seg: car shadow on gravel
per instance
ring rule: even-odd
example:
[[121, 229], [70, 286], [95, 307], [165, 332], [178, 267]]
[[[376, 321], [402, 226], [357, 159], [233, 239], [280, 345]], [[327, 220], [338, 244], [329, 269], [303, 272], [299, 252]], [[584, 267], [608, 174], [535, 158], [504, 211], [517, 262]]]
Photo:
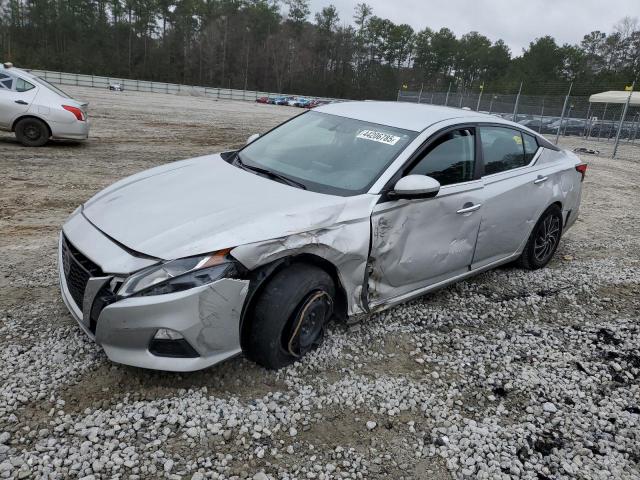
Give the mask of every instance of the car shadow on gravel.
[[41, 147], [27, 147], [20, 144], [13, 134], [8, 134], [4, 135], [0, 135], [0, 145], [14, 146], [17, 148], [21, 148], [25, 150], [25, 152], [45, 152], [47, 148], [56, 147], [68, 147], [76, 149], [84, 148], [88, 146], [87, 142], [80, 141], [58, 140], [51, 140], [45, 145]]
[[65, 412], [80, 412], [89, 407], [96, 408], [107, 408], [128, 398], [129, 401], [150, 401], [179, 396], [183, 390], [207, 388], [208, 395], [223, 398], [235, 397], [241, 400], [249, 400], [263, 396], [271, 392], [286, 390], [286, 385], [275, 373], [266, 370], [240, 357], [236, 357], [218, 365], [197, 372], [179, 373], [154, 371], [114, 364], [107, 360], [94, 371], [84, 376], [80, 381], [61, 392], [61, 397], [66, 403]]

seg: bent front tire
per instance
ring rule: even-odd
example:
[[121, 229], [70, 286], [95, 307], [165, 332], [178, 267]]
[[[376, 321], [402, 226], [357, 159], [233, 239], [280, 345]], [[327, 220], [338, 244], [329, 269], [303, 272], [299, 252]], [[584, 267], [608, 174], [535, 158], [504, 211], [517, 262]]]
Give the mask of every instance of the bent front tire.
[[289, 365], [313, 349], [320, 345], [324, 337], [327, 324], [332, 316], [335, 296], [335, 286], [331, 277], [323, 270], [317, 266], [305, 264], [295, 264], [276, 273], [259, 295], [254, 308], [250, 326], [245, 343], [245, 354], [252, 360], [268, 369], [276, 369]]
[[556, 205], [552, 205], [542, 214], [532, 231], [525, 247], [518, 261], [519, 266], [526, 269], [533, 270], [545, 267], [553, 257], [558, 247], [561, 238], [563, 221], [561, 209]]

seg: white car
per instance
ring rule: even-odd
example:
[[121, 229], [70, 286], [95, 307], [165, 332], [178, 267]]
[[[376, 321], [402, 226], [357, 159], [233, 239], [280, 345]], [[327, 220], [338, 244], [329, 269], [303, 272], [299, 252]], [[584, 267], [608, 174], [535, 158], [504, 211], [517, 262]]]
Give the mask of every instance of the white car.
[[60, 89], [41, 78], [20, 69], [15, 68], [9, 63], [5, 63], [0, 69], [0, 130], [15, 132], [17, 140], [25, 146], [36, 147], [45, 145], [49, 139], [62, 140], [87, 140], [89, 131], [89, 124], [87, 120], [87, 104], [73, 99]]
[[525, 269], [542, 268], [551, 260], [565, 231], [577, 220], [586, 165], [573, 153], [562, 150], [526, 127], [491, 116], [450, 108], [395, 102], [348, 102], [325, 105], [297, 116], [262, 136], [254, 135], [243, 149], [163, 165], [116, 182], [79, 207], [63, 226], [59, 244], [60, 286], [68, 309], [88, 335], [101, 345], [111, 360], [129, 365], [162, 370], [185, 371], [202, 369], [242, 352], [261, 365], [275, 369], [295, 361], [322, 341], [328, 320], [362, 317], [506, 263], [517, 261]]

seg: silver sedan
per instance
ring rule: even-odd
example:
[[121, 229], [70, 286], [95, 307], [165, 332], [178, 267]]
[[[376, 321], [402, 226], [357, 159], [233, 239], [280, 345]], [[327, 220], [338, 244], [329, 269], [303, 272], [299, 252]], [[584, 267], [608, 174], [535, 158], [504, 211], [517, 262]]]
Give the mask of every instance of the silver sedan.
[[103, 347], [110, 360], [139, 367], [176, 371], [199, 370], [240, 353], [269, 368], [278, 368], [297, 360], [321, 342], [330, 319], [358, 319], [505, 263], [516, 262], [525, 269], [541, 269], [552, 259], [562, 235], [577, 219], [586, 166], [574, 154], [560, 149], [526, 127], [491, 116], [450, 108], [387, 102], [347, 102], [327, 105], [300, 115], [248, 143], [243, 149], [171, 163], [121, 180], [78, 207], [62, 228], [59, 251], [60, 281], [64, 302], [85, 332]]
[[24, 146], [37, 147], [45, 145], [49, 139], [64, 140], [87, 140], [89, 131], [89, 124], [87, 118], [87, 104], [73, 99], [57, 87], [40, 78], [25, 71], [15, 68], [9, 63], [0, 66], [0, 130], [15, 132], [16, 137]]

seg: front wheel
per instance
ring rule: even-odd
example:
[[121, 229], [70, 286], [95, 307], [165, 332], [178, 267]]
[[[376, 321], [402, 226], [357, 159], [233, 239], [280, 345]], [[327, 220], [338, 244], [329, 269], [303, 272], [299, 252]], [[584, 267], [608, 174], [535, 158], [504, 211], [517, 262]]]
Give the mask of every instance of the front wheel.
[[561, 209], [556, 205], [552, 205], [544, 212], [536, 224], [518, 261], [519, 265], [526, 269], [533, 270], [545, 267], [553, 257], [559, 244], [562, 232], [562, 226], [563, 222]]
[[17, 140], [25, 146], [30, 147], [39, 147], [45, 145], [49, 139], [50, 135], [48, 126], [42, 121], [36, 118], [26, 118], [19, 121], [18, 122], [15, 127], [15, 133]]
[[276, 369], [289, 365], [319, 345], [323, 340], [326, 327], [333, 314], [335, 287], [333, 280], [325, 271], [316, 266], [305, 264], [295, 264], [275, 274], [259, 295], [255, 305], [245, 343], [245, 354], [255, 362], [267, 368]]

